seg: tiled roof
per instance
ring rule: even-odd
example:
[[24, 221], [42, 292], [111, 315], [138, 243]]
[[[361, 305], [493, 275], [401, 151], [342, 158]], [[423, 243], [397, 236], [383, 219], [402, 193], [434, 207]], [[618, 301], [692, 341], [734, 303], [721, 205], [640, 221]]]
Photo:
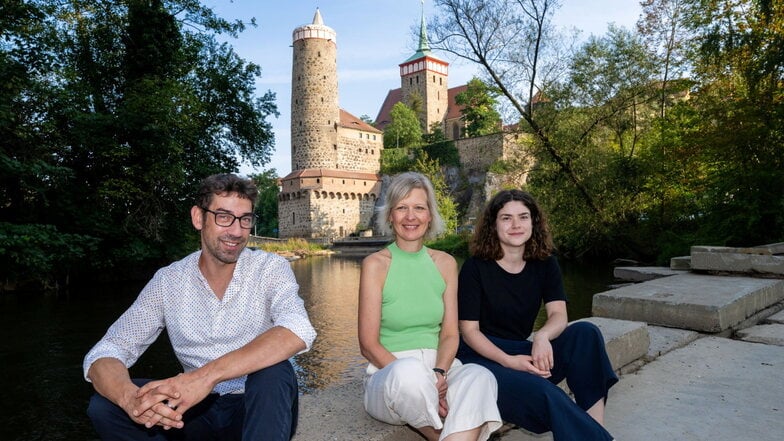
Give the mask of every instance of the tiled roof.
[[339, 123], [341, 127], [351, 128], [374, 133], [382, 133], [382, 131], [372, 126], [358, 118], [352, 114], [340, 108], [340, 121]]
[[446, 119], [454, 119], [462, 117], [462, 112], [463, 106], [457, 105], [455, 101], [455, 98], [457, 94], [467, 91], [467, 84], [448, 89], [448, 101], [447, 114]]
[[375, 126], [379, 129], [383, 131], [386, 126], [391, 122], [391, 111], [393, 106], [398, 102], [402, 101], [402, 88], [398, 88], [389, 91], [382, 105], [375, 122]]
[[373, 173], [356, 172], [330, 169], [305, 169], [303, 170], [297, 170], [280, 179], [283, 180], [281, 181], [302, 178], [330, 178], [352, 179], [375, 180], [380, 180], [380, 175]]
[[[389, 91], [382, 105], [375, 122], [375, 126], [379, 129], [383, 131], [386, 126], [391, 122], [391, 111], [393, 106], [397, 103], [402, 101], [402, 89], [398, 88]], [[447, 119], [455, 119], [462, 117], [462, 106], [455, 104], [455, 96], [467, 89], [467, 85], [462, 85], [448, 89]]]

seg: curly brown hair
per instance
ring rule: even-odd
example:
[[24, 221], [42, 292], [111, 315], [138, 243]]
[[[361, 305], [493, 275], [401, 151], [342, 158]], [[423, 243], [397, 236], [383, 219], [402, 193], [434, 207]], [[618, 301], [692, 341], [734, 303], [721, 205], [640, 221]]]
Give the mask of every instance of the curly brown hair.
[[207, 177], [202, 180], [201, 185], [194, 199], [195, 205], [203, 209], [208, 208], [214, 196], [214, 195], [235, 194], [241, 198], [250, 200], [253, 208], [255, 205], [258, 194], [258, 190], [253, 180], [240, 177], [234, 174], [225, 173], [212, 175]]
[[500, 260], [503, 256], [503, 251], [501, 247], [496, 226], [497, 213], [510, 201], [520, 201], [530, 210], [533, 229], [531, 237], [525, 244], [524, 254], [523, 258], [527, 260], [543, 260], [552, 254], [554, 247], [545, 213], [541, 209], [535, 199], [529, 193], [519, 190], [503, 190], [495, 195], [487, 204], [479, 220], [474, 234], [471, 240], [470, 247], [471, 254], [475, 257], [487, 260]]

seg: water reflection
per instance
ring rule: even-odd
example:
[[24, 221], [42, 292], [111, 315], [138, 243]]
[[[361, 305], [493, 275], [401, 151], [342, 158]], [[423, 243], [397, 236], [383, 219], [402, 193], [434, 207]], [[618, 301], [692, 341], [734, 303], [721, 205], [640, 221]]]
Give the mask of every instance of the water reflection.
[[348, 380], [360, 376], [365, 361], [359, 352], [356, 330], [359, 281], [361, 258], [351, 258], [330, 256], [312, 258], [291, 263], [293, 270], [300, 286], [300, 294], [304, 300], [311, 320], [318, 333], [317, 339], [309, 352], [299, 355], [295, 358], [302, 386], [305, 391], [315, 388], [320, 388], [335, 382]]

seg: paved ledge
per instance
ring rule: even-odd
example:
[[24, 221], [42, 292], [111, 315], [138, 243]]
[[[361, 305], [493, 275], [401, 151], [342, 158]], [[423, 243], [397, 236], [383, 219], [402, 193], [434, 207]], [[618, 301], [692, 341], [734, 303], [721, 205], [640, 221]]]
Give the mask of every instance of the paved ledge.
[[[363, 387], [360, 381], [353, 381], [349, 383], [333, 387], [302, 396], [300, 400], [300, 413], [298, 429], [293, 441], [420, 441], [424, 439], [407, 426], [392, 426], [375, 420], [368, 416], [363, 407]], [[646, 355], [649, 349], [650, 339], [647, 327], [645, 323], [594, 317], [585, 319], [597, 325], [602, 331], [613, 368], [617, 370]], [[508, 425], [499, 430], [506, 441], [506, 433], [513, 435], [522, 432]], [[562, 387], [566, 388], [565, 382]]]
[[704, 275], [700, 274], [686, 273], [679, 275], [657, 279], [596, 294], [593, 298], [592, 316], [605, 317], [644, 322], [650, 324], [712, 333], [719, 332], [732, 328], [758, 312], [784, 299], [784, 281], [775, 279], [762, 279], [745, 277]]
[[412, 430], [405, 426], [393, 426], [375, 420], [368, 416], [363, 407], [363, 387], [360, 381], [355, 381], [340, 386], [332, 387], [309, 394], [300, 397], [300, 409], [299, 422], [294, 441], [419, 441], [423, 439]]
[[784, 346], [784, 324], [760, 324], [737, 332], [737, 337], [743, 341], [761, 343], [780, 346]]

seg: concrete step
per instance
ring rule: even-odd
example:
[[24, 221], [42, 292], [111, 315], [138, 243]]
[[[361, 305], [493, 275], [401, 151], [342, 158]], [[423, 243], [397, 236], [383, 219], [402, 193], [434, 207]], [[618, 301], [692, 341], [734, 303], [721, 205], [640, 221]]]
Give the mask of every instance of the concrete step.
[[647, 325], [642, 322], [612, 319], [600, 317], [592, 317], [579, 320], [594, 323], [601, 331], [605, 341], [605, 345], [612, 367], [616, 371], [633, 362], [643, 357], [648, 353], [650, 345], [650, 338]]
[[736, 334], [738, 338], [744, 341], [767, 344], [771, 345], [784, 346], [784, 324], [773, 323], [775, 324], [763, 324], [754, 326], [738, 331]]
[[614, 277], [623, 281], [640, 282], [651, 280], [662, 277], [666, 277], [685, 273], [685, 270], [676, 270], [665, 267], [616, 267], [613, 271]]
[[594, 295], [592, 312], [592, 316], [644, 322], [649, 324], [714, 333], [726, 330], [737, 325], [758, 312], [784, 299], [784, 281], [775, 279], [764, 279], [729, 276], [717, 276], [689, 273], [656, 279], [637, 284], [626, 286]]
[[698, 270], [736, 273], [759, 274], [767, 274], [777, 276], [784, 276], [784, 243], [765, 245], [764, 246], [747, 248], [696, 246], [691, 247], [691, 269]]

